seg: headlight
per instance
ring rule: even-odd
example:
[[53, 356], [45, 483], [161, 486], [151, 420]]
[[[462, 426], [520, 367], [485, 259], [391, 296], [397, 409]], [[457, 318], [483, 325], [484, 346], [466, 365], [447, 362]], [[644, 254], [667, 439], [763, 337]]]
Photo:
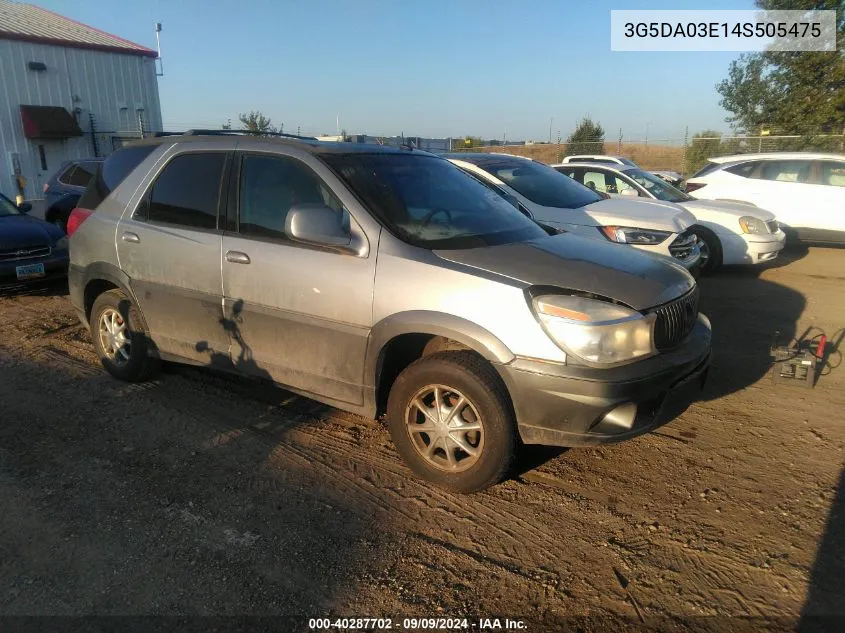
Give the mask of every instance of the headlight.
[[654, 245], [659, 244], [667, 239], [672, 234], [669, 232], [635, 228], [630, 227], [608, 226], [599, 227], [604, 236], [609, 240], [618, 243], [637, 245]]
[[766, 234], [768, 231], [764, 222], [758, 218], [751, 216], [744, 216], [739, 219], [739, 223], [743, 233], [748, 234]]
[[66, 250], [69, 248], [69, 244], [68, 237], [64, 236], [57, 241], [55, 246], [55, 250]]
[[622, 363], [655, 353], [653, 342], [653, 331], [654, 317], [648, 317], [625, 307], [602, 301], [575, 296], [557, 295], [543, 295], [533, 299], [533, 307], [546, 332], [559, 347], [589, 363], [608, 365]]

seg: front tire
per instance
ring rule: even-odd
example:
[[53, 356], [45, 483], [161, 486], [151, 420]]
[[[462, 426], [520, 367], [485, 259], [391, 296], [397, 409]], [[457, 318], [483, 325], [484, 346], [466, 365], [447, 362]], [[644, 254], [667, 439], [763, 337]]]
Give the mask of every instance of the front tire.
[[137, 382], [145, 380], [153, 376], [159, 368], [159, 360], [149, 355], [152, 346], [137, 308], [129, 297], [120, 290], [114, 289], [99, 295], [93, 305], [90, 318], [90, 332], [97, 353], [105, 369], [114, 377], [127, 382]]
[[703, 227], [696, 226], [692, 229], [692, 233], [696, 235], [701, 252], [701, 262], [699, 269], [702, 275], [714, 272], [722, 264], [722, 249], [720, 240], [713, 232]]
[[513, 411], [505, 388], [499, 376], [487, 362], [472, 352], [438, 352], [422, 358], [409, 365], [397, 378], [390, 391], [387, 410], [387, 423], [397, 451], [412, 471], [422, 478], [444, 488], [463, 493], [475, 492], [500, 482], [509, 472], [516, 448], [516, 435]]

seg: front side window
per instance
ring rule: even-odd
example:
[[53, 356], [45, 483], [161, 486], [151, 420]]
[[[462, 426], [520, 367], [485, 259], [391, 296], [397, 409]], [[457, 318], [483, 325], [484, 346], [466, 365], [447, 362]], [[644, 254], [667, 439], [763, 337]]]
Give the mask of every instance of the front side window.
[[242, 161], [240, 177], [239, 212], [238, 230], [241, 234], [273, 238], [285, 238], [285, 226], [288, 213], [295, 204], [322, 204], [344, 214], [344, 224], [348, 226], [349, 219], [343, 210], [341, 203], [316, 174], [301, 161], [288, 157], [257, 155], [245, 155]]
[[827, 161], [823, 161], [820, 165], [820, 184], [831, 186], [845, 187], [845, 162]]
[[203, 229], [216, 229], [222, 179], [226, 157], [225, 153], [211, 152], [179, 155], [167, 164], [152, 186], [145, 218], [150, 221]]
[[546, 232], [519, 211], [501, 194], [479, 182], [445, 159], [419, 153], [344, 154], [325, 154], [322, 158], [361, 200], [387, 229], [405, 242], [428, 249], [450, 249], [471, 248], [522, 241], [547, 236]]
[[802, 160], [786, 160], [782, 161], [768, 161], [764, 162], [760, 173], [760, 178], [766, 180], [791, 183], [804, 183], [808, 181], [809, 175], [810, 161]]
[[598, 194], [561, 173], [548, 166], [535, 161], [495, 157], [474, 163], [531, 201], [542, 206], [561, 208], [578, 208], [598, 201], [602, 199]]

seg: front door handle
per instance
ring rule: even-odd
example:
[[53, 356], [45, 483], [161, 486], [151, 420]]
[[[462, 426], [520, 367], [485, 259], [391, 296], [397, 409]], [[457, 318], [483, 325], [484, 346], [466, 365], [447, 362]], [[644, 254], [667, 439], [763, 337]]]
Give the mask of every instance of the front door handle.
[[140, 238], [136, 233], [130, 232], [124, 232], [122, 235], [122, 240], [126, 242], [133, 243], [140, 243]]
[[249, 264], [250, 260], [249, 256], [245, 253], [238, 251], [233, 251], [231, 250], [226, 252], [225, 258], [228, 262], [232, 263], [243, 264]]

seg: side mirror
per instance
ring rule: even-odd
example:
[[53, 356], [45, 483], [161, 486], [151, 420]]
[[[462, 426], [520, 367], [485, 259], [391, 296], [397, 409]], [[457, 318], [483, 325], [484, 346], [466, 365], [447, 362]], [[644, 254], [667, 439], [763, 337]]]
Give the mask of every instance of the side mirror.
[[639, 197], [639, 193], [636, 189], [632, 188], [627, 188], [629, 189], [624, 189], [621, 193], [622, 196], [629, 197]]
[[352, 237], [350, 232], [343, 224], [343, 213], [319, 203], [295, 204], [289, 211], [286, 218], [285, 229], [286, 236], [293, 241], [345, 251], [352, 251]]
[[17, 207], [20, 212], [25, 214], [30, 212], [32, 209], [32, 204], [28, 202], [24, 202], [20, 204]]

